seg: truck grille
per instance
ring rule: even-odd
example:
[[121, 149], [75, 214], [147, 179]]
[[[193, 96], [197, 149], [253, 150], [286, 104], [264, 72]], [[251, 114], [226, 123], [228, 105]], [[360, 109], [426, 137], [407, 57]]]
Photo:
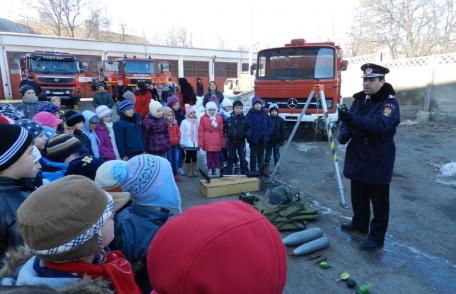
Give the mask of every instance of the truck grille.
[[[266, 107], [269, 107], [270, 102], [271, 103], [275, 103], [278, 105], [279, 109], [287, 110], [288, 109], [303, 109], [304, 106], [307, 100], [307, 98], [263, 98], [263, 99], [266, 103]], [[322, 109], [321, 103], [319, 99], [317, 100], [316, 98], [312, 98], [312, 99], [309, 105], [308, 109]], [[333, 107], [333, 98], [329, 97], [324, 97], [326, 98], [327, 108], [329, 109]]]
[[38, 81], [42, 83], [47, 83], [56, 84], [54, 83], [63, 84], [70, 84], [74, 82], [74, 79], [70, 77], [66, 78], [67, 77], [38, 77]]
[[151, 79], [131, 79], [131, 83], [133, 84], [137, 84], [144, 83], [149, 84], [151, 83]]

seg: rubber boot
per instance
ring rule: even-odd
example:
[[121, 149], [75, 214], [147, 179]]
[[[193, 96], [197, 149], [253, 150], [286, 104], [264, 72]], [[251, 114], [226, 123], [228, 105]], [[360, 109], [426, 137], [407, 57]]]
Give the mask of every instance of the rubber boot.
[[188, 177], [192, 177], [192, 168], [191, 164], [189, 164], [185, 163], [185, 169], [187, 178]]
[[194, 163], [189, 164], [192, 166], [192, 173], [193, 177], [198, 177], [200, 176], [198, 170], [197, 165], [198, 164]]

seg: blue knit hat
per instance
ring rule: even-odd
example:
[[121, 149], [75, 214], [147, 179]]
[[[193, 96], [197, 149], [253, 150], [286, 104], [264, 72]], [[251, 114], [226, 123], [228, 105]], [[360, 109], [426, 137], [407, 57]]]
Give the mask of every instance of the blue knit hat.
[[32, 137], [28, 131], [20, 126], [14, 125], [0, 124], [0, 132], [2, 135], [0, 142], [0, 171], [4, 170], [16, 162], [25, 152], [32, 142]]
[[255, 96], [252, 98], [252, 106], [259, 103], [259, 104], [263, 104], [262, 101], [263, 100], [259, 97]]
[[118, 113], [123, 113], [129, 110], [134, 108], [134, 106], [133, 104], [130, 100], [126, 99], [117, 104], [117, 109]]
[[51, 103], [47, 102], [43, 103], [40, 103], [38, 106], [38, 112], [42, 112], [43, 111], [48, 112], [53, 114], [59, 111], [59, 108], [55, 105]]
[[273, 109], [274, 110], [278, 111], [279, 107], [276, 103], [270, 103], [269, 106], [269, 111], [270, 113]]
[[40, 124], [29, 119], [22, 119], [18, 121], [15, 124], [20, 126], [24, 128], [29, 132], [33, 139], [37, 138], [40, 134], [44, 131], [42, 126]]
[[92, 156], [80, 156], [70, 162], [68, 168], [65, 173], [65, 175], [79, 175], [84, 176], [94, 181], [95, 179], [96, 173], [99, 166], [104, 163], [104, 160], [96, 158]]

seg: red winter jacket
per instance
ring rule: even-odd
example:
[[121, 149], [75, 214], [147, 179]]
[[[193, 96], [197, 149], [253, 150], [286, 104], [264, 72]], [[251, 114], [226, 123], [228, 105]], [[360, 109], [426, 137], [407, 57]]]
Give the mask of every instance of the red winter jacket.
[[171, 145], [178, 145], [180, 140], [180, 128], [178, 124], [177, 123], [173, 123], [168, 125], [169, 137], [170, 137]]
[[213, 152], [217, 152], [221, 151], [224, 146], [223, 118], [217, 114], [216, 116], [217, 128], [214, 128], [211, 124], [210, 118], [206, 113], [200, 120], [199, 128], [198, 137], [199, 146], [205, 151]]
[[149, 92], [143, 93], [145, 94], [139, 93], [135, 94], [136, 98], [135, 105], [135, 111], [140, 114], [142, 119], [144, 119], [149, 112], [149, 105], [152, 98], [151, 94]]

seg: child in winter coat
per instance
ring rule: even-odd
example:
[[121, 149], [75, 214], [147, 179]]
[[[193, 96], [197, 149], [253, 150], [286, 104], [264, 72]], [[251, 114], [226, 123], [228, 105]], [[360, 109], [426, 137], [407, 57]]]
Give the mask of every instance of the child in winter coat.
[[225, 127], [225, 135], [228, 140], [227, 148], [229, 157], [228, 164], [225, 171], [227, 175], [233, 173], [233, 166], [239, 158], [240, 166], [240, 170], [241, 174], [247, 174], [248, 172], [247, 162], [245, 156], [246, 139], [250, 138], [251, 134], [251, 126], [250, 122], [246, 117], [243, 112], [243, 103], [240, 101], [233, 102], [234, 110], [233, 114], [226, 120]]
[[164, 107], [164, 117], [168, 125], [169, 136], [170, 138], [171, 147], [167, 155], [168, 160], [171, 164], [175, 180], [178, 181], [179, 179], [178, 170], [181, 164], [181, 150], [179, 144], [181, 135], [179, 126], [176, 120], [174, 115], [174, 111], [168, 107]]
[[274, 103], [269, 105], [269, 109], [271, 121], [271, 134], [268, 142], [266, 146], [265, 165], [267, 167], [269, 167], [271, 157], [272, 153], [274, 157], [274, 165], [276, 165], [280, 158], [280, 148], [284, 143], [286, 139], [286, 128], [284, 119], [278, 115], [278, 105]]
[[29, 255], [23, 249], [21, 258], [26, 261], [21, 268], [15, 269], [9, 278], [1, 280], [4, 286], [7, 281], [11, 286], [27, 285], [31, 286], [42, 285], [57, 289], [69, 286], [76, 293], [111, 293], [111, 288], [118, 294], [140, 294], [141, 290], [137, 285], [134, 278], [132, 266], [120, 251], [105, 252], [104, 248], [108, 246], [114, 238], [114, 209], [117, 201], [114, 195], [110, 195], [96, 186], [94, 182], [83, 176], [71, 175], [37, 189], [23, 202], [17, 211], [17, 228], [29, 250]]
[[[81, 113], [84, 117], [83, 133], [90, 139], [91, 147], [92, 152], [94, 157], [99, 158], [100, 158], [100, 149], [101, 145], [98, 137], [96, 132], [96, 128], [100, 122], [100, 120], [96, 114], [91, 111], [87, 110], [86, 110]], [[82, 138], [80, 141], [83, 142]], [[76, 133], [74, 134], [77, 134], [77, 130]]]
[[92, 142], [90, 138], [83, 132], [85, 120], [84, 116], [77, 112], [72, 110], [70, 110], [65, 113], [65, 117], [66, 133], [75, 137], [82, 143], [86, 150], [84, 155], [93, 155]]
[[117, 104], [117, 110], [120, 118], [113, 126], [117, 148], [121, 159], [126, 160], [136, 155], [144, 153], [145, 149], [145, 145], [144, 134], [140, 124], [141, 116], [134, 111], [134, 106], [131, 101], [126, 99]]
[[105, 105], [101, 105], [96, 108], [96, 112], [97, 116], [100, 120], [100, 122], [97, 126], [95, 130], [97, 136], [99, 141], [100, 158], [104, 160], [109, 160], [120, 159], [115, 139], [115, 135], [113, 127], [112, 116], [112, 110]]
[[171, 144], [168, 130], [168, 126], [163, 116], [163, 107], [158, 101], [152, 100], [149, 105], [149, 113], [143, 121], [143, 127], [146, 144], [146, 152], [152, 154], [160, 156], [166, 158], [166, 153], [171, 149]]
[[184, 113], [180, 107], [180, 102], [178, 97], [174, 95], [168, 97], [167, 104], [167, 106], [173, 110], [175, 118], [179, 126], [181, 125], [181, 123], [185, 118], [185, 117]]
[[180, 140], [180, 146], [184, 149], [185, 155], [186, 174], [189, 177], [199, 176], [197, 169], [197, 153], [199, 144], [198, 143], [198, 132], [199, 124], [198, 120], [196, 116], [196, 106], [191, 106], [188, 104], [186, 104], [186, 118], [182, 122], [180, 126], [181, 139]]
[[201, 118], [199, 126], [199, 134], [198, 138], [199, 146], [206, 152], [208, 172], [208, 176], [220, 176], [220, 169], [221, 165], [220, 160], [220, 153], [224, 145], [223, 119], [217, 112], [217, 106], [213, 101], [206, 103], [206, 114]]
[[[122, 191], [131, 193], [132, 204], [120, 211], [115, 218], [115, 234], [114, 247], [124, 253], [127, 258], [134, 266], [137, 281], [147, 281], [147, 274], [145, 263], [148, 246], [161, 226], [165, 223], [172, 214], [170, 210], [181, 212], [181, 200], [180, 193], [172, 176], [172, 170], [169, 162], [165, 159], [155, 155], [143, 154], [134, 157], [126, 162], [116, 161], [114, 164], [107, 162], [100, 166], [95, 179], [95, 183], [110, 183], [110, 186], [115, 186], [118, 182]], [[143, 290], [148, 290], [144, 285], [140, 285]], [[105, 176], [113, 178], [110, 179], [104, 178]], [[150, 288], [148, 291], [142, 293], [150, 293]]]
[[[226, 126], [226, 121], [231, 115], [233, 111], [233, 102], [228, 98], [224, 98], [220, 106], [220, 115], [222, 116], [223, 120], [224, 126]], [[224, 167], [227, 166], [229, 159], [228, 151], [227, 146], [224, 146], [221, 153], [221, 159]]]
[[258, 172], [264, 173], [264, 155], [265, 147], [268, 142], [271, 131], [271, 121], [269, 116], [263, 109], [262, 102], [261, 98], [255, 96], [252, 100], [252, 107], [249, 111], [246, 117], [249, 120], [252, 127], [251, 135], [248, 141], [250, 146], [250, 169], [251, 173]]
[[[32, 136], [26, 129], [16, 125], [0, 124], [1, 141], [0, 148], [0, 259], [3, 259], [6, 250], [11, 247], [22, 245], [23, 241], [16, 228], [16, 211], [21, 204], [27, 197], [30, 192], [33, 191], [33, 187], [27, 185], [23, 179], [29, 178], [33, 178], [39, 173], [39, 165], [34, 164], [34, 156], [32, 152], [33, 146], [33, 141]], [[16, 150], [13, 152], [9, 151]]]

